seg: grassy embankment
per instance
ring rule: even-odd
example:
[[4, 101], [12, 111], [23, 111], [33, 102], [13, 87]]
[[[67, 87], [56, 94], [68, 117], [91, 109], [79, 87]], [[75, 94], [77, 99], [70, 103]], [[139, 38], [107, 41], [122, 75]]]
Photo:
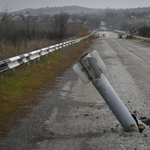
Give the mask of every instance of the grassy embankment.
[[150, 46], [150, 42], [146, 41], [133, 38], [132, 40], [136, 42]]
[[32, 61], [30, 68], [27, 64], [25, 64], [16, 68], [16, 71], [14, 72], [10, 70], [4, 73], [0, 74], [0, 137], [2, 137], [6, 135], [9, 131], [12, 125], [13, 125], [23, 117], [24, 117], [24, 115], [32, 110], [33, 105], [38, 103], [42, 99], [41, 94], [39, 94], [41, 89], [52, 88], [55, 83], [55, 78], [72, 65], [81, 55], [84, 51], [88, 49], [92, 42], [92, 38], [87, 39], [89, 40], [85, 40], [79, 43], [72, 46], [70, 46], [49, 54], [48, 57], [43, 56], [40, 60], [41, 61], [36, 60], [34, 64]]

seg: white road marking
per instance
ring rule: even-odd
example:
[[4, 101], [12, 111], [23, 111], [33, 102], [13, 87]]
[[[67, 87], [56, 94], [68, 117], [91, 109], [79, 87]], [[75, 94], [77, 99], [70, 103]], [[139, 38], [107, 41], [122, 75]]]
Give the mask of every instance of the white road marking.
[[59, 108], [55, 107], [52, 113], [52, 114], [46, 122], [45, 120], [45, 125], [46, 123], [47, 127], [51, 126], [52, 123], [55, 119], [58, 113], [58, 109]]
[[114, 40], [111, 40], [123, 49], [128, 52], [135, 57], [141, 62], [145, 65], [148, 66], [150, 65], [144, 61], [136, 55], [134, 53], [130, 52], [120, 44], [118, 43]]

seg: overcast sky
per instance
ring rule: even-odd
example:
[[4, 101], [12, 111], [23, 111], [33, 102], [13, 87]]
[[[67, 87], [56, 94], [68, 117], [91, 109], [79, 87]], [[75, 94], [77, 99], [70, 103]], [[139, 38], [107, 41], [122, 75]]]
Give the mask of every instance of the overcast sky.
[[7, 3], [7, 7], [9, 8], [9, 11], [13, 11], [20, 10], [26, 8], [36, 8], [45, 7], [64, 6], [68, 6], [75, 5], [87, 7], [94, 8], [129, 8], [146, 7], [150, 7], [150, 0], [0, 0], [0, 11], [3, 10]]

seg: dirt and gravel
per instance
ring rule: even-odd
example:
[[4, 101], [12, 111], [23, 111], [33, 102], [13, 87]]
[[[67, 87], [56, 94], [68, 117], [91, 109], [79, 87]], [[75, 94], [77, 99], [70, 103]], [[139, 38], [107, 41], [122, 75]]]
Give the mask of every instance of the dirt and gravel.
[[[125, 132], [109, 108], [91, 83], [84, 85], [76, 75], [71, 67], [61, 76], [57, 77], [57, 83], [54, 89], [48, 89], [43, 99], [34, 109], [32, 113], [29, 113], [27, 117], [21, 120], [21, 122], [14, 126], [9, 135], [0, 141], [0, 150], [150, 150], [150, 129], [146, 129], [142, 133], [136, 132]], [[117, 34], [110, 32], [105, 32], [106, 37], [100, 37], [95, 40], [88, 51], [97, 50], [106, 65], [107, 70], [105, 75], [123, 102], [130, 112], [136, 114], [139, 118], [143, 117], [150, 118], [150, 47], [128, 40], [117, 38]]]

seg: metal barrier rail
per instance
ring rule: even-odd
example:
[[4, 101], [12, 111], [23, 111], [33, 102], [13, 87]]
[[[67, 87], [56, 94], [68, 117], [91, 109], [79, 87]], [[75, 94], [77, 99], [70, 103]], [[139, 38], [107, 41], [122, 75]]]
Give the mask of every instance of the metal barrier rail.
[[127, 34], [126, 31], [117, 30], [113, 30], [114, 33], [123, 34], [121, 35]]
[[150, 42], [150, 38], [143, 37], [139, 36], [132, 36], [135, 38], [141, 40]]
[[[118, 30], [114, 30], [113, 32], [118, 34], [121, 35], [130, 35], [130, 33], [128, 33], [125, 31]], [[139, 36], [135, 36], [133, 35], [134, 38], [141, 40], [150, 42], [150, 38], [143, 37]]]
[[80, 38], [75, 40], [72, 40], [65, 42], [53, 45], [48, 47], [33, 51], [29, 53], [24, 54], [10, 58], [0, 61], [0, 73], [4, 72], [10, 69], [12, 69], [25, 63], [30, 62], [30, 61], [40, 57], [48, 54], [49, 53], [53, 52], [62, 48], [69, 46], [69, 45], [77, 43], [83, 40], [88, 38], [96, 32], [98, 31], [93, 31], [90, 35], [83, 37]]

